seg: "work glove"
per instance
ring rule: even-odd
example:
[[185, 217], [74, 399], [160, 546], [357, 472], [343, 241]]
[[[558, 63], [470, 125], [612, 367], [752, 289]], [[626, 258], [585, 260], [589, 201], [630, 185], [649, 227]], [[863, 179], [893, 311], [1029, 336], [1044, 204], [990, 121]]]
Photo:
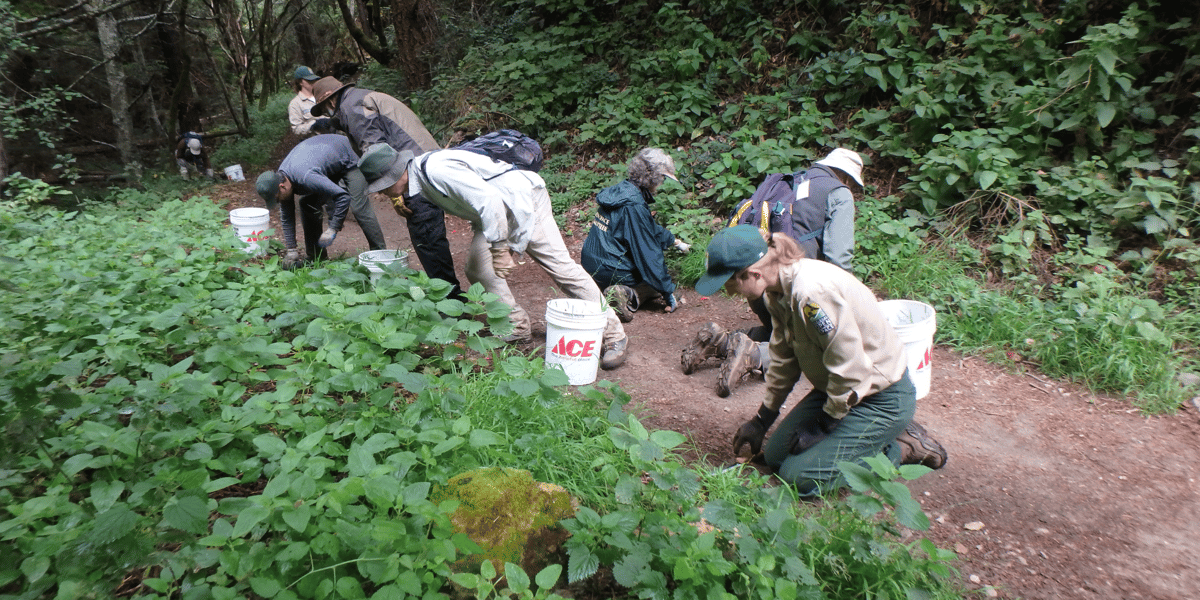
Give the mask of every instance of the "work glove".
[[673, 293], [668, 293], [664, 295], [664, 299], [667, 305], [666, 312], [670, 313], [675, 311], [677, 307], [677, 301]]
[[743, 445], [750, 443], [751, 457], [756, 456], [760, 452], [763, 441], [767, 431], [777, 418], [780, 413], [776, 410], [772, 410], [761, 404], [756, 416], [739, 427], [733, 441], [735, 456], [740, 455], [740, 451]]
[[285, 253], [281, 266], [285, 269], [290, 270], [296, 267], [300, 261], [297, 249], [288, 249]]
[[321, 133], [332, 133], [333, 131], [330, 118], [320, 118], [315, 120], [309, 130]]
[[511, 253], [508, 247], [504, 247], [498, 248], [494, 247], [490, 249], [492, 256], [492, 261], [493, 269], [497, 277], [502, 279], [506, 279], [516, 266]]
[[836, 428], [841, 421], [821, 411], [815, 419], [802, 424], [794, 431], [792, 443], [790, 447], [790, 454], [797, 455], [808, 449], [823, 439]]
[[327, 248], [332, 244], [336, 237], [338, 232], [330, 228], [326, 228], [318, 240], [318, 246], [322, 248]]
[[336, 116], [332, 116], [324, 119], [327, 123], [328, 131], [332, 133], [343, 129], [343, 125], [340, 119]]
[[690, 250], [691, 246], [680, 239], [676, 238], [674, 242], [674, 246], [681, 252], [687, 254]]
[[395, 212], [399, 215], [405, 218], [411, 217], [414, 213], [411, 208], [408, 207], [403, 196], [400, 196], [391, 198]]

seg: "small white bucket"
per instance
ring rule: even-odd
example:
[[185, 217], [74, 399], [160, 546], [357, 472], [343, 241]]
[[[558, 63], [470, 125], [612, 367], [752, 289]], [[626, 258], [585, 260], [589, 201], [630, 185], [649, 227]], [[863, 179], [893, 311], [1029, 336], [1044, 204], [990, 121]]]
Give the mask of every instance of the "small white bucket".
[[242, 169], [241, 164], [237, 164], [226, 167], [224, 171], [228, 180], [233, 181], [243, 181], [245, 180]]
[[256, 255], [261, 254], [265, 249], [259, 246], [259, 242], [265, 242], [268, 238], [264, 232], [268, 229], [270, 216], [268, 209], [253, 207], [234, 209], [230, 211], [230, 221], [240, 238], [247, 246], [242, 251]]
[[585, 385], [596, 381], [602, 345], [602, 338], [606, 323], [606, 307], [600, 303], [577, 299], [554, 299], [547, 302], [546, 317], [546, 364], [557, 365], [567, 374], [570, 385]]
[[921, 399], [929, 393], [931, 387], [933, 338], [936, 328], [936, 315], [933, 307], [924, 303], [908, 300], [888, 300], [879, 302], [880, 308], [904, 345], [904, 349], [907, 359], [908, 371], [916, 389], [916, 398]]
[[408, 255], [407, 251], [402, 250], [387, 249], [383, 250], [376, 250], [360, 253], [358, 257], [358, 262], [370, 272], [370, 280], [373, 285], [383, 276], [385, 266], [395, 262], [406, 262]]

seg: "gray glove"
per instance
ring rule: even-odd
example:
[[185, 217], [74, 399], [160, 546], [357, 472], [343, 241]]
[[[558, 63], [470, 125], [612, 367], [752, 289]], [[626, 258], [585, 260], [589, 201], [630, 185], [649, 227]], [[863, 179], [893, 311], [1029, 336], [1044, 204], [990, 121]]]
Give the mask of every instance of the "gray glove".
[[336, 237], [338, 232], [330, 228], [326, 228], [318, 240], [318, 246], [322, 248], [327, 248], [332, 244]]
[[690, 250], [691, 246], [680, 239], [676, 238], [673, 246], [681, 252], [687, 254]]
[[743, 445], [750, 444], [751, 457], [759, 454], [766, 432], [775, 421], [779, 414], [777, 410], [768, 409], [765, 405], [760, 405], [756, 416], [742, 425], [738, 430], [733, 440], [735, 456], [739, 454]]
[[288, 249], [285, 254], [281, 266], [285, 269], [289, 270], [297, 266], [300, 261], [297, 249]]

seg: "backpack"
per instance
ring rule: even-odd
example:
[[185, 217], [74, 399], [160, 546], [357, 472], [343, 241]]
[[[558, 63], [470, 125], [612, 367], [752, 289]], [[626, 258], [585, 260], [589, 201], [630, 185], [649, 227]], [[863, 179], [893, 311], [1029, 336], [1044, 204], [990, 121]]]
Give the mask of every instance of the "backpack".
[[793, 206], [796, 200], [796, 184], [805, 179], [803, 171], [798, 173], [778, 173], [768, 175], [751, 196], [737, 205], [732, 213], [727, 226], [731, 227], [741, 224], [749, 224], [769, 233], [783, 232], [794, 239], [799, 245], [822, 234], [824, 226], [796, 238], [793, 215]]
[[502, 129], [481, 136], [474, 139], [455, 146], [455, 149], [465, 150], [490, 157], [496, 160], [512, 164], [515, 168], [536, 172], [542, 168], [544, 158], [542, 150], [538, 142], [532, 138], [518, 131], [511, 129]]

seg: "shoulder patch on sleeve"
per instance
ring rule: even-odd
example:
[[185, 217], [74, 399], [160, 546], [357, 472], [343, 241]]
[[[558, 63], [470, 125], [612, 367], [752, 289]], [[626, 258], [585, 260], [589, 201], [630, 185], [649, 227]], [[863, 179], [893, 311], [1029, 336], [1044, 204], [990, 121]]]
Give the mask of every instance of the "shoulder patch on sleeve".
[[820, 334], [824, 335], [829, 333], [835, 328], [829, 316], [816, 304], [811, 302], [802, 307], [805, 318]]

